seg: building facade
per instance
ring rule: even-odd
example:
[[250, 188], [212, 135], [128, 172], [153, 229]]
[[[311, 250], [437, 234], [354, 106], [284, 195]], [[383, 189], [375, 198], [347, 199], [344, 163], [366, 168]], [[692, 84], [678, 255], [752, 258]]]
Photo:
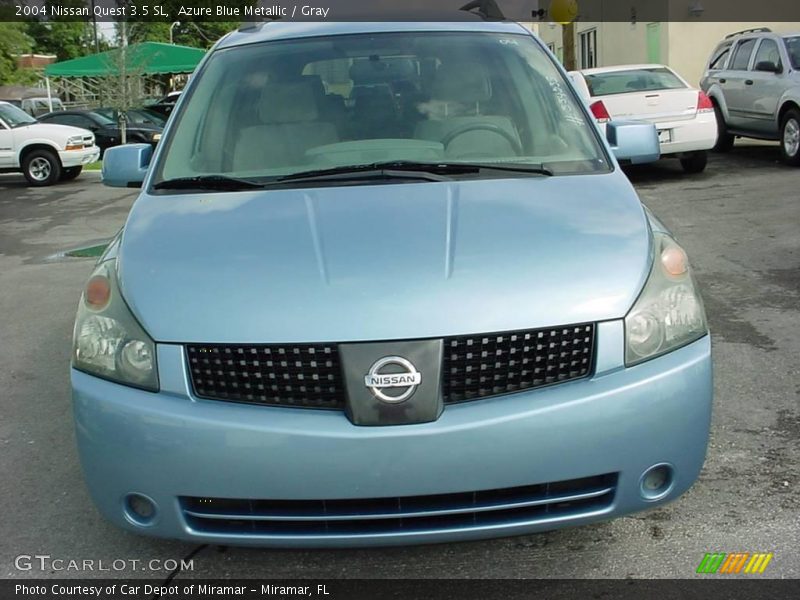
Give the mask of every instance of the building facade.
[[[698, 85], [708, 59], [713, 49], [728, 34], [747, 29], [766, 27], [780, 33], [800, 33], [800, 22], [716, 22], [694, 21], [642, 22], [633, 20], [626, 22], [576, 22], [574, 43], [577, 69], [625, 64], [660, 63], [668, 65], [693, 85]], [[563, 59], [563, 27], [555, 23], [526, 23], [548, 46], [559, 58]]]

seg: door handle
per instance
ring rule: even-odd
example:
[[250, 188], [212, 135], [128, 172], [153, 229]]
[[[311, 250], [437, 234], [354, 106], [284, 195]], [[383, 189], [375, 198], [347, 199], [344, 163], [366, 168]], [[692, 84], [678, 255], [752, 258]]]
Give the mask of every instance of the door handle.
[[753, 80], [748, 80], [750, 79], [746, 80], [745, 81], [745, 85], [753, 85]]
[[726, 83], [726, 79], [725, 78], [721, 78], [720, 80], [719, 78], [719, 82], [722, 84]]

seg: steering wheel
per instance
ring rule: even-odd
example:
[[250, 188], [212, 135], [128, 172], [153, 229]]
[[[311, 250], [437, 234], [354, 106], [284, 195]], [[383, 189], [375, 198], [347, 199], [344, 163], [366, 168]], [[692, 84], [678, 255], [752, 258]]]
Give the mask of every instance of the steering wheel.
[[522, 154], [522, 146], [518, 139], [506, 130], [497, 125], [489, 123], [473, 123], [463, 125], [451, 131], [440, 140], [442, 144], [446, 147], [457, 137], [472, 131], [488, 131], [501, 136], [509, 143], [514, 153], [518, 156]]

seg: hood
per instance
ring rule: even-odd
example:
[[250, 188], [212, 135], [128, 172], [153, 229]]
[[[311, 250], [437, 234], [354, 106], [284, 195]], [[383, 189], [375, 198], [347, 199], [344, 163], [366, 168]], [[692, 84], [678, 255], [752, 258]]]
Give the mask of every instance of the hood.
[[47, 138], [56, 141], [60, 141], [63, 145], [69, 137], [80, 135], [93, 135], [92, 131], [72, 126], [49, 123], [40, 123], [38, 122], [12, 129], [15, 132], [25, 132], [26, 139], [32, 135], [41, 138]]
[[602, 175], [358, 186], [244, 192], [140, 196], [129, 215], [119, 253], [119, 277], [123, 296], [140, 322], [156, 341], [209, 343], [316, 342], [405, 339], [543, 327], [622, 318], [643, 286], [650, 262], [650, 232], [644, 209], [624, 175], [618, 171]]

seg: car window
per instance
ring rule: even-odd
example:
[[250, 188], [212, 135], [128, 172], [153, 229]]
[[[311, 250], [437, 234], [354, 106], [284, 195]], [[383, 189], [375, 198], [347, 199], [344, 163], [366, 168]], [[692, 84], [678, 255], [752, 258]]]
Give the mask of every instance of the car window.
[[746, 70], [748, 66], [751, 55], [757, 39], [753, 38], [739, 42], [736, 47], [732, 59], [728, 68], [732, 70]]
[[621, 71], [590, 74], [584, 76], [592, 96], [597, 96], [647, 91], [685, 88], [686, 86], [669, 68], [652, 68], [630, 69]]
[[420, 161], [545, 163], [556, 173], [608, 170], [608, 163], [594, 127], [589, 124], [574, 92], [543, 48], [531, 36], [482, 33], [404, 32], [323, 37], [262, 43], [219, 50], [211, 56], [181, 108], [155, 171], [155, 180], [213, 174], [257, 178], [272, 178], [307, 170], [398, 160]]
[[44, 118], [41, 120], [51, 123], [66, 125], [87, 129], [93, 125], [90, 120], [80, 115], [64, 114], [55, 114]]
[[725, 64], [730, 52], [730, 45], [726, 45], [718, 48], [715, 51], [709, 63], [708, 70], [716, 70], [724, 68]]
[[113, 125], [115, 124], [113, 120], [97, 112], [92, 112], [91, 116], [87, 116], [83, 117], [88, 121], [92, 122], [93, 124], [103, 126], [103, 127]]
[[767, 61], [780, 66], [781, 64], [780, 55], [777, 43], [771, 39], [762, 39], [758, 47], [753, 65], [753, 69], [760, 62]]
[[36, 120], [28, 114], [19, 108], [10, 104], [0, 104], [0, 118], [10, 127], [14, 127], [29, 124], [36, 123]]
[[792, 37], [784, 38], [786, 49], [793, 69], [800, 69], [800, 36], [796, 36]]

